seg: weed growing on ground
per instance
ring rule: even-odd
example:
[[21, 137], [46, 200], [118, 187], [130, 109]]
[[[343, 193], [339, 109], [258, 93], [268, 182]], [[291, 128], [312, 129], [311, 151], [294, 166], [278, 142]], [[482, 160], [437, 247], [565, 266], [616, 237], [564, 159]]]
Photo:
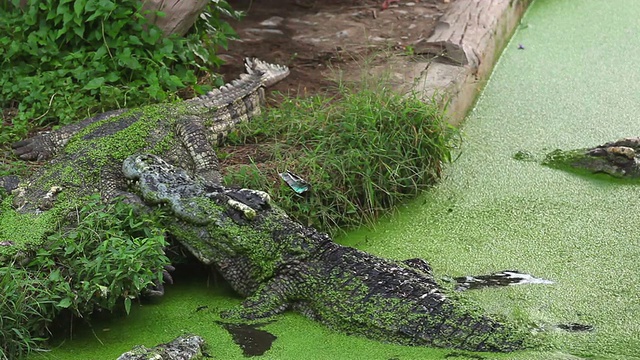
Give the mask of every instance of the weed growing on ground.
[[[278, 108], [270, 109], [266, 115], [242, 125], [230, 137], [230, 142], [235, 145], [259, 144], [271, 157], [265, 162], [228, 166], [225, 181], [230, 184], [269, 191], [281, 207], [304, 224], [329, 231], [338, 227], [355, 226], [370, 222], [407, 199], [414, 197], [440, 177], [443, 163], [451, 161], [452, 142], [457, 138], [457, 131], [445, 121], [443, 111], [434, 103], [426, 105], [414, 95], [404, 97], [381, 85], [356, 89], [341, 84], [336, 97], [313, 96], [308, 98], [284, 98]], [[294, 193], [277, 175], [287, 170], [297, 174], [311, 184], [312, 190], [301, 196]]]
[[18, 359], [22, 358], [48, 336], [47, 327], [63, 309], [78, 317], [88, 317], [94, 310], [101, 309], [111, 311], [118, 305], [123, 306], [128, 313], [132, 300], [143, 294], [145, 289], [161, 279], [164, 266], [170, 263], [164, 252], [165, 241], [162, 228], [158, 226], [157, 214], [136, 214], [131, 206], [121, 202], [104, 204], [94, 195], [76, 212], [77, 222], [48, 237], [46, 245], [27, 257], [0, 267], [0, 358]]

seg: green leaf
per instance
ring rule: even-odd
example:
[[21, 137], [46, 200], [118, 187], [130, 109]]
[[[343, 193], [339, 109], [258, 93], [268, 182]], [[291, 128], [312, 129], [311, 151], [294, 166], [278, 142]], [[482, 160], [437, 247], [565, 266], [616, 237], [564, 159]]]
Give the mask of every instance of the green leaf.
[[115, 72], [109, 72], [105, 77], [106, 82], [115, 82], [119, 80], [120, 78], [120, 76]]
[[76, 16], [76, 17], [81, 18], [82, 13], [85, 11], [86, 0], [75, 0], [74, 3], [74, 12]]
[[137, 36], [133, 35], [129, 35], [128, 39], [130, 44], [135, 45], [143, 45], [143, 44]]
[[68, 12], [68, 10], [69, 10], [67, 6], [65, 6], [65, 3], [61, 2], [60, 2], [56, 10], [56, 15], [62, 15]]
[[72, 300], [68, 297], [62, 299], [56, 306], [60, 308], [67, 308], [72, 304]]
[[129, 315], [131, 308], [131, 303], [132, 303], [130, 298], [129, 297], [125, 297], [124, 301], [125, 311], [127, 315]]
[[100, 88], [100, 87], [104, 85], [105, 79], [104, 77], [97, 77], [99, 78], [95, 78], [88, 82], [83, 88], [83, 90], [92, 90]]
[[142, 37], [145, 42], [151, 45], [155, 45], [162, 35], [158, 28], [153, 26], [150, 26], [147, 31], [142, 33]]
[[159, 50], [163, 53], [168, 55], [173, 53], [174, 45], [174, 43], [168, 39], [164, 39], [163, 43], [163, 47]]
[[[93, 11], [90, 16], [85, 20], [88, 22], [90, 22], [103, 15], [101, 12], [96, 10], [97, 11]], [[89, 5], [87, 8], [87, 11], [89, 11]]]
[[168, 85], [174, 88], [184, 87], [185, 86], [183, 82], [182, 82], [180, 78], [174, 75], [170, 75], [168, 81], [167, 80]]
[[85, 29], [84, 25], [80, 25], [82, 26], [77, 26], [73, 28], [74, 32], [79, 38], [83, 38]]
[[86, 13], [95, 13], [96, 8], [97, 10], [97, 5], [96, 0], [89, 0], [86, 2], [85, 9]]
[[116, 9], [116, 6], [114, 2], [109, 0], [99, 0], [98, 3], [98, 7], [102, 9], [106, 13], [110, 12]]
[[49, 281], [50, 280], [54, 282], [57, 282], [61, 280], [62, 278], [61, 274], [59, 269], [50, 273], [49, 277]]
[[60, 29], [56, 32], [55, 39], [58, 39], [59, 38], [66, 33], [66, 29], [62, 28]]
[[123, 51], [116, 56], [120, 63], [128, 68], [132, 70], [137, 70], [141, 68], [142, 67], [138, 61], [133, 55], [132, 57], [131, 49], [126, 47]]
[[102, 45], [96, 50], [93, 56], [94, 59], [98, 61], [101, 61], [99, 60], [108, 54], [108, 53], [106, 45]]
[[63, 22], [66, 29], [66, 24], [70, 22], [74, 19], [74, 14], [71, 12], [65, 12], [63, 15]]

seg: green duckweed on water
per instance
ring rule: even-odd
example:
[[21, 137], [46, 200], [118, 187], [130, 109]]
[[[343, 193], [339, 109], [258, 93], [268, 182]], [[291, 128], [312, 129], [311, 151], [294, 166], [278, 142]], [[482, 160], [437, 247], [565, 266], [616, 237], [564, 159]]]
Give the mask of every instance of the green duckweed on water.
[[[515, 269], [556, 282], [552, 285], [526, 285], [464, 292], [488, 311], [535, 323], [544, 328], [545, 348], [504, 355], [478, 354], [486, 359], [569, 359], [577, 357], [607, 359], [640, 358], [640, 260], [640, 237], [636, 214], [640, 213], [640, 185], [610, 180], [605, 176], [587, 177], [548, 168], [531, 161], [518, 161], [512, 156], [522, 150], [538, 155], [557, 148], [569, 149], [593, 146], [622, 137], [640, 135], [640, 74], [636, 59], [640, 58], [640, 3], [635, 0], [537, 0], [530, 8], [463, 128], [465, 141], [459, 160], [447, 169], [445, 178], [438, 186], [371, 230], [356, 231], [341, 238], [341, 242], [395, 260], [422, 256], [430, 262], [438, 276], [480, 275], [507, 269]], [[168, 341], [185, 331], [203, 335], [211, 345], [210, 353], [219, 359], [243, 359], [241, 352], [224, 329], [214, 323], [219, 312], [241, 301], [221, 287], [206, 287], [206, 279], [174, 285], [158, 304], [133, 308], [131, 316], [94, 324], [94, 334], [88, 330], [78, 331], [73, 340], [34, 359], [112, 359], [139, 342], [148, 346]], [[295, 314], [289, 314], [263, 328], [278, 337], [263, 359], [433, 359], [452, 358], [452, 351], [390, 345], [337, 333]], [[571, 333], [552, 329], [555, 324], [576, 323], [593, 325], [595, 331]], [[195, 313], [196, 308], [206, 305], [208, 309]]]

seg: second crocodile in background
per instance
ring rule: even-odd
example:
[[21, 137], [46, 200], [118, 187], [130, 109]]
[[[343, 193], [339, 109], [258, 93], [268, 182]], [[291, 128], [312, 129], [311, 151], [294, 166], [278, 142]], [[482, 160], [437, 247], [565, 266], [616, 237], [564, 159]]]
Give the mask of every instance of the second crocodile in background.
[[617, 178], [634, 179], [640, 179], [640, 138], [636, 137], [630, 137], [607, 143], [596, 147], [571, 150], [556, 150], [548, 154], [542, 164], [557, 168], [572, 168], [587, 171], [591, 173], [604, 173]]

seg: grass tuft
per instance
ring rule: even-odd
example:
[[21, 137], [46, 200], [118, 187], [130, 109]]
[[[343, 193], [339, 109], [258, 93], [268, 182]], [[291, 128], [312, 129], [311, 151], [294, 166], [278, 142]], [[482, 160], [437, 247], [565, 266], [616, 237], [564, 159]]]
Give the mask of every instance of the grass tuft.
[[47, 238], [46, 244], [25, 256], [0, 266], [0, 359], [23, 359], [49, 336], [48, 327], [61, 312], [66, 311], [76, 317], [87, 318], [96, 310], [111, 311], [123, 305], [128, 314], [132, 300], [144, 294], [146, 289], [162, 278], [162, 268], [170, 262], [164, 254], [164, 230], [158, 226], [157, 213], [136, 214], [131, 206], [121, 202], [103, 205], [98, 195], [87, 199], [86, 204], [75, 213], [78, 223], [69, 224]]
[[[358, 89], [339, 84], [338, 95], [333, 97], [315, 96], [304, 98], [284, 98], [279, 107], [271, 109], [262, 117], [240, 126], [229, 138], [233, 146], [223, 149], [226, 158], [224, 162], [227, 183], [244, 187], [268, 190], [281, 207], [304, 224], [332, 232], [339, 227], [348, 227], [366, 224], [433, 184], [441, 175], [442, 165], [452, 160], [451, 150], [458, 131], [445, 121], [442, 110], [435, 103], [425, 104], [415, 96], [404, 97], [381, 85], [369, 86]], [[297, 174], [312, 185], [312, 190], [302, 196], [295, 194], [277, 175], [287, 170]], [[240, 164], [229, 162], [235, 147], [259, 147], [248, 160]]]

